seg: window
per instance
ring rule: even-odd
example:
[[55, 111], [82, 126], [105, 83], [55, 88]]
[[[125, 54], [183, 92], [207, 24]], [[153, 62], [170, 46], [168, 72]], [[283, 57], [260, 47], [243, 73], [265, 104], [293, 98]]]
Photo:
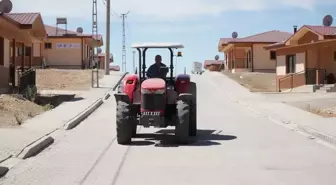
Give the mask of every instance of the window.
[[276, 60], [276, 52], [274, 51], [270, 51], [270, 59], [272, 60]]
[[44, 45], [45, 49], [52, 49], [52, 43], [45, 43]]
[[23, 53], [22, 48], [21, 46], [17, 48], [17, 56], [22, 56]]
[[286, 73], [295, 73], [296, 69], [295, 70], [296, 64], [296, 56], [294, 55], [287, 55], [286, 60]]
[[31, 52], [31, 47], [25, 47], [25, 56], [30, 56]]

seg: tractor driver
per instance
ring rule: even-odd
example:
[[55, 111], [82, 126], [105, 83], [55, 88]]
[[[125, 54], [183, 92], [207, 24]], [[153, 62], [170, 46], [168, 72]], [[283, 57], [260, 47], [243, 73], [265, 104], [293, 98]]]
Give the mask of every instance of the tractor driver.
[[150, 66], [147, 71], [147, 77], [150, 78], [160, 78], [165, 79], [168, 72], [165, 68], [166, 68], [166, 65], [162, 63], [162, 57], [160, 55], [156, 55], [155, 58], [155, 63]]

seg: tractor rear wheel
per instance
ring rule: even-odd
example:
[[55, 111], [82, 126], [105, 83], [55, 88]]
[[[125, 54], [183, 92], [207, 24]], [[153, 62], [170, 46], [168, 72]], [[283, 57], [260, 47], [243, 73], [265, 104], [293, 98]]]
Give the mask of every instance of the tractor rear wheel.
[[133, 124], [131, 112], [129, 106], [130, 105], [126, 103], [121, 101], [118, 101], [117, 103], [116, 118], [117, 140], [118, 144], [127, 145], [125, 144], [130, 144], [131, 142], [133, 131]]
[[137, 126], [136, 121], [134, 124], [133, 122], [132, 131], [132, 137], [135, 137], [137, 133]]
[[188, 143], [190, 128], [190, 103], [187, 102], [182, 100], [179, 100], [177, 103], [177, 120], [175, 130], [175, 135], [180, 143], [184, 144]]

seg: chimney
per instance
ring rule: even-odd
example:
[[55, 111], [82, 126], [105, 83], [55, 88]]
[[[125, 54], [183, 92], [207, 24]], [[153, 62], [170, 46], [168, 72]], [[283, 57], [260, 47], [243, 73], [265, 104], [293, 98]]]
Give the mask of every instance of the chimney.
[[297, 26], [295, 25], [293, 26], [294, 30], [294, 35], [297, 31]]

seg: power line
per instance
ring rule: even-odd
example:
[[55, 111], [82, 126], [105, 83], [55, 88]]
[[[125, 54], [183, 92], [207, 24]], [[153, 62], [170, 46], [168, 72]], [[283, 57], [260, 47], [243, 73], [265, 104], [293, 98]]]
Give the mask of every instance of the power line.
[[126, 47], [126, 41], [125, 26], [125, 20], [130, 11], [129, 11], [125, 14], [121, 14], [122, 22], [122, 38], [123, 36], [122, 41], [122, 71], [125, 72], [126, 72], [126, 52], [127, 54]]

